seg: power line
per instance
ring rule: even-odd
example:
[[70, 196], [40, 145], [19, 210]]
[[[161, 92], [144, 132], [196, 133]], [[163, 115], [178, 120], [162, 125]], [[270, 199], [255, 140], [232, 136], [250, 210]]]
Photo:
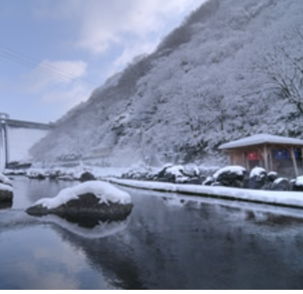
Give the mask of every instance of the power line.
[[72, 77], [68, 77], [58, 72], [52, 72], [54, 71], [48, 68], [29, 61], [24, 59], [19, 56], [14, 55], [4, 51], [3, 52], [0, 48], [0, 56], [8, 59], [15, 62], [31, 68], [36, 68], [41, 71], [43, 71], [47, 73], [55, 75], [59, 78], [64, 81], [67, 81], [72, 79]]
[[42, 65], [40, 61], [34, 59], [34, 58], [28, 56], [20, 53], [12, 49], [7, 47], [0, 44], [0, 56], [27, 67], [34, 68], [57, 77], [61, 80], [66, 82], [69, 81], [76, 80], [91, 84], [95, 86], [101, 85], [97, 83], [90, 80], [78, 77], [70, 73], [68, 73], [58, 69], [59, 68], [49, 65], [43, 64]]

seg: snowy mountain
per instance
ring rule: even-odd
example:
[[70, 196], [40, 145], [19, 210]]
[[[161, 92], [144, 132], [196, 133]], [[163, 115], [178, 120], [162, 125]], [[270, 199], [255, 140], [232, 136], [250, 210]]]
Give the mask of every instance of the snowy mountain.
[[151, 164], [170, 162], [202, 162], [210, 164], [225, 157], [216, 149], [222, 143], [258, 133], [267, 133], [302, 138], [303, 98], [303, 1], [293, 0], [209, 0], [187, 18], [182, 25], [168, 35], [153, 54], [135, 59], [125, 70], [109, 79], [104, 85], [93, 92], [89, 100], [72, 110], [57, 122], [54, 130], [45, 138], [33, 147], [31, 151], [36, 160], [45, 161], [53, 161], [71, 156], [86, 158], [107, 158], [112, 166], [121, 166], [140, 161]]

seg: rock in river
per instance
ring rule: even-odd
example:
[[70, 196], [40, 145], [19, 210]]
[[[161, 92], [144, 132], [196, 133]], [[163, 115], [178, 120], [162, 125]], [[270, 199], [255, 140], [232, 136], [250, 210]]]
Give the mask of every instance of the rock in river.
[[4, 184], [0, 183], [0, 204], [3, 203], [11, 203], [13, 199], [13, 188], [11, 186]]
[[133, 205], [129, 194], [108, 183], [99, 181], [88, 181], [73, 187], [64, 189], [55, 198], [45, 198], [38, 201], [31, 207], [27, 209], [27, 213], [31, 215], [40, 216], [50, 214], [54, 214], [73, 222], [77, 222], [80, 220], [92, 220], [92, 224], [96, 221], [119, 220], [125, 219], [131, 212]]

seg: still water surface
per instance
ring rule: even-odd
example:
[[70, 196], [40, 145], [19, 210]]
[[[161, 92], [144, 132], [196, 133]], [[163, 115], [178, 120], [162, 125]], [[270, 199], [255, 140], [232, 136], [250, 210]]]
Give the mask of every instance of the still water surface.
[[129, 218], [122, 222], [102, 224], [94, 229], [81, 228], [75, 224], [71, 224], [57, 217], [36, 218], [27, 215], [24, 210], [38, 199], [44, 197], [53, 197], [60, 190], [76, 183], [29, 180], [23, 177], [16, 177], [14, 181], [15, 193], [13, 207], [0, 210], [0, 289], [269, 289], [303, 289], [303, 211], [269, 206], [186, 196], [126, 189], [132, 196], [134, 208]]

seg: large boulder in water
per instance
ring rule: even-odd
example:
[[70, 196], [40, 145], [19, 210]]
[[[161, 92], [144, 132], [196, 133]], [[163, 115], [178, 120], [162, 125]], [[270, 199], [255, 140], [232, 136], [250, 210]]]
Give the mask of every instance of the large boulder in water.
[[6, 185], [12, 186], [12, 182], [8, 177], [1, 173], [0, 174], [0, 183]]
[[76, 222], [80, 220], [106, 221], [123, 220], [130, 214], [133, 206], [130, 195], [126, 192], [120, 190], [111, 184], [99, 181], [88, 181], [73, 187], [64, 189], [55, 198], [45, 198], [38, 201], [31, 207], [27, 209], [27, 213], [31, 215], [40, 216], [50, 214], [54, 214], [70, 221]]
[[12, 203], [13, 197], [13, 188], [11, 186], [4, 184], [0, 183], [0, 203]]
[[220, 185], [230, 187], [243, 187], [243, 181], [246, 173], [246, 169], [244, 167], [238, 166], [227, 166], [217, 171], [213, 176], [215, 180], [216, 185]]
[[12, 203], [13, 197], [13, 192], [12, 183], [9, 178], [4, 175], [1, 172], [0, 175], [0, 204], [2, 208], [3, 205], [1, 205], [2, 204], [6, 205], [8, 203]]

